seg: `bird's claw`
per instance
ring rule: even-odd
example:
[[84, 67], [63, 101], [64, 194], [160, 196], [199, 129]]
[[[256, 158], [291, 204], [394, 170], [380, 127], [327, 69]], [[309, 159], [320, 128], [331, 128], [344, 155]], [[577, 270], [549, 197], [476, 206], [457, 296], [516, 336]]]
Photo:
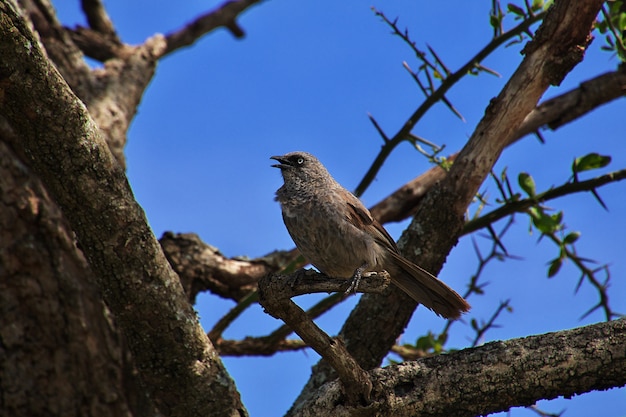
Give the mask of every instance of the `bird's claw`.
[[367, 263], [360, 267], [355, 270], [352, 277], [351, 277], [349, 281], [349, 285], [345, 292], [346, 295], [350, 295], [350, 293], [356, 293], [360, 282], [362, 278], [363, 271], [367, 268]]

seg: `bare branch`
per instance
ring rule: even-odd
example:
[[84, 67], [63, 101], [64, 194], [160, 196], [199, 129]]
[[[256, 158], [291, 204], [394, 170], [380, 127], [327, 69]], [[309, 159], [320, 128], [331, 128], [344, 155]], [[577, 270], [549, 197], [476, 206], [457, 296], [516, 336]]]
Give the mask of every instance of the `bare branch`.
[[[221, 339], [221, 332], [223, 329], [218, 328], [219, 322], [209, 333], [209, 337], [217, 348], [221, 355], [233, 355], [237, 356], [244, 355], [272, 355], [278, 351], [291, 350], [298, 350], [309, 346], [301, 341], [285, 339], [294, 331], [288, 326], [284, 324], [267, 336], [257, 337], [248, 337], [241, 341], [233, 341]], [[335, 293], [317, 303], [306, 312], [311, 321], [325, 313], [345, 299], [344, 293]]]
[[[564, 93], [541, 104], [527, 116], [522, 124], [511, 139], [510, 144], [535, 131], [543, 126], [547, 126], [554, 130], [599, 107], [626, 94], [626, 66], [622, 65], [617, 71], [607, 73], [596, 77], [583, 83], [577, 88]], [[446, 176], [446, 172], [438, 167], [433, 167], [421, 175], [410, 181], [370, 209], [372, 215], [382, 223], [404, 220], [415, 213], [416, 207], [429, 189]], [[447, 159], [453, 161], [459, 153], [455, 153]]]
[[[244, 31], [237, 25], [236, 18], [248, 8], [263, 0], [228, 0], [215, 9], [200, 16], [180, 29], [166, 35], [167, 47], [162, 51], [161, 56], [166, 55], [178, 49], [191, 45], [206, 34], [221, 27], [228, 29], [235, 37], [240, 38], [244, 36]], [[91, 28], [79, 27], [75, 29], [66, 28], [75, 43], [87, 56], [103, 62], [113, 58], [125, 58], [133, 47], [120, 41], [113, 28], [107, 29], [107, 24], [102, 20], [107, 16], [103, 9], [99, 12], [100, 0], [83, 0], [83, 8], [88, 7], [86, 12]]]
[[134, 50], [133, 46], [123, 43], [118, 39], [113, 39], [105, 34], [93, 29], [81, 27], [74, 28], [76, 29], [65, 28], [78, 48], [87, 56], [96, 60], [103, 62], [113, 58], [125, 58]]
[[626, 95], [626, 65], [622, 64], [616, 71], [606, 73], [584, 82], [579, 87], [544, 102], [529, 114], [520, 128], [513, 138], [512, 143], [544, 126], [548, 126], [551, 130], [555, 130], [570, 122], [611, 101]]
[[227, 258], [216, 248], [205, 243], [196, 234], [176, 234], [167, 231], [159, 240], [167, 259], [180, 277], [186, 292], [193, 303], [198, 293], [207, 290], [222, 297], [238, 301], [257, 288], [257, 283], [260, 278], [270, 273], [274, 273], [281, 270], [299, 254], [296, 250], [276, 252], [267, 255], [261, 258], [249, 259]]
[[239, 38], [244, 36], [244, 32], [237, 24], [236, 20], [238, 16], [248, 8], [260, 2], [262, 0], [228, 0], [215, 9], [199, 17], [181, 29], [166, 35], [167, 43], [167, 48], [163, 55], [168, 54], [176, 50], [194, 43], [202, 36], [220, 27], [224, 27], [231, 31], [234, 36]]
[[100, 0], [82, 0], [81, 3], [82, 9], [86, 16], [88, 23], [92, 29], [105, 35], [113, 40], [117, 40], [119, 43], [114, 26], [107, 13], [104, 6]]
[[[287, 276], [283, 275], [275, 275], [270, 278], [265, 278], [265, 286], [274, 285], [271, 289], [272, 297], [282, 300], [292, 298], [299, 295], [314, 293], [344, 292], [350, 287], [351, 279], [344, 279], [332, 278], [310, 269], [308, 270], [299, 270], [292, 274]], [[389, 286], [390, 280], [388, 274], [384, 271], [379, 273], [375, 272], [368, 272], [363, 274], [364, 279], [360, 281], [358, 287], [355, 291], [361, 293], [373, 293], [380, 294]], [[267, 287], [264, 292], [269, 293]]]
[[[388, 141], [384, 144], [376, 158], [367, 172], [355, 190], [355, 194], [360, 197], [374, 179], [388, 156], [395, 147], [400, 143], [405, 140], [415, 125], [432, 106], [444, 97], [447, 91], [472, 69], [481, 62], [500, 46], [513, 37], [517, 36], [533, 24], [539, 21], [544, 17], [545, 13], [540, 13], [525, 20], [517, 26], [495, 38], [465, 64], [455, 72], [446, 77], [435, 91], [431, 91], [431, 93], [426, 99], [415, 111], [396, 134]], [[407, 42], [415, 47], [409, 39]], [[378, 15], [383, 16], [380, 12], [376, 12]]]
[[367, 374], [352, 357], [347, 351], [341, 339], [332, 339], [311, 321], [307, 314], [288, 298], [283, 298], [285, 286], [278, 277], [269, 275], [259, 280], [259, 301], [267, 313], [282, 320], [288, 325], [310, 346], [327, 361], [337, 372], [342, 382], [348, 402], [353, 405], [363, 405], [369, 403], [372, 384]]
[[[369, 209], [371, 213], [381, 224], [397, 221], [401, 221], [413, 215], [419, 203], [427, 192], [429, 190], [446, 176], [446, 171], [438, 166], [434, 166], [419, 176], [409, 182]], [[454, 161], [458, 153], [448, 157], [448, 161]]]
[[487, 322], [485, 322], [480, 325], [476, 324], [476, 327], [473, 326], [475, 333], [476, 333], [471, 345], [472, 347], [476, 347], [478, 345], [483, 342], [483, 338], [486, 332], [491, 329], [498, 327], [495, 323], [495, 321], [504, 310], [510, 310], [510, 300], [506, 300], [500, 303], [498, 307]]
[[306, 343], [299, 339], [291, 340], [280, 340], [276, 342], [267, 340], [267, 337], [251, 338], [253, 337], [247, 337], [242, 340], [220, 340], [215, 343], [215, 347], [221, 356], [231, 356], [235, 357], [244, 356], [271, 356], [279, 352], [287, 352], [303, 350], [310, 347]]

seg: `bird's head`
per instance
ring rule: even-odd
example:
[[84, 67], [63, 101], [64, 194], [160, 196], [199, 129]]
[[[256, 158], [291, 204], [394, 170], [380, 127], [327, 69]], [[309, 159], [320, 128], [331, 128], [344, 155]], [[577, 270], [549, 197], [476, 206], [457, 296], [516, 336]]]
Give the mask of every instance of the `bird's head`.
[[298, 151], [296, 152], [291, 152], [281, 156], [273, 156], [270, 158], [279, 162], [271, 166], [280, 169], [284, 180], [286, 184], [290, 183], [294, 185], [298, 183], [314, 183], [319, 181], [328, 179], [330, 176], [326, 169], [317, 158], [310, 154], [305, 152]]

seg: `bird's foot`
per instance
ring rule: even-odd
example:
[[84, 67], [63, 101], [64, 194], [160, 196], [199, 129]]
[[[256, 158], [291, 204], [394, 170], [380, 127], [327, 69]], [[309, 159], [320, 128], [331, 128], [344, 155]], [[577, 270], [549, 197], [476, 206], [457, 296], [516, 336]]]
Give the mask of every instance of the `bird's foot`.
[[356, 269], [353, 274], [349, 281], [349, 285], [345, 293], [347, 296], [351, 293], [356, 293], [357, 290], [362, 277], [363, 272], [367, 269], [368, 265], [367, 263], [366, 263]]

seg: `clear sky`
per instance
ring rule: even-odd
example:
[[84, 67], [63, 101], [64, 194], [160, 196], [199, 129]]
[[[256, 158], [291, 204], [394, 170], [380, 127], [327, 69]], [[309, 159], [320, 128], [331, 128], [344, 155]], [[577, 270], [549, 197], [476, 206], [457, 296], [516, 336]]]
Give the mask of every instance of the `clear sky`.
[[[376, 7], [408, 31], [420, 50], [432, 46], [451, 69], [456, 70], [492, 38], [488, 17], [490, 3], [454, 0], [444, 3], [408, 0], [363, 2], [273, 0], [248, 10], [238, 21], [248, 36], [239, 41], [223, 30], [216, 31], [188, 49], [178, 51], [161, 62], [130, 129], [127, 156], [129, 181], [158, 238], [164, 231], [193, 232], [228, 256], [261, 256], [274, 250], [293, 248], [273, 196], [282, 181], [268, 157], [301, 149], [315, 154], [347, 189], [354, 189], [380, 149], [381, 140], [368, 119], [370, 112], [388, 134], [394, 134], [424, 98], [402, 65], [403, 60], [415, 69], [419, 66], [411, 51], [369, 8]], [[473, 308], [467, 319], [487, 320], [501, 301], [509, 298], [514, 309], [497, 320], [499, 326], [486, 334], [484, 342], [566, 329], [604, 320], [600, 310], [580, 320], [599, 298], [587, 282], [575, 293], [579, 272], [568, 262], [553, 279], [546, 279], [547, 262], [558, 255], [556, 246], [529, 231], [528, 217], [517, 215], [515, 225], [503, 241], [509, 251], [520, 259], [491, 263], [485, 271], [486, 295], [469, 299]], [[498, 173], [506, 166], [515, 186], [518, 173], [530, 172], [541, 191], [568, 180], [573, 159], [591, 152], [614, 156], [608, 168], [583, 174], [584, 179], [626, 167], [624, 120], [626, 103], [622, 98], [555, 132], [545, 132], [546, 145], [529, 136], [507, 150], [495, 168]], [[563, 211], [568, 229], [582, 232], [577, 248], [581, 255], [611, 266], [611, 304], [614, 310], [626, 314], [626, 258], [624, 254], [626, 184], [619, 183], [598, 190], [609, 209], [605, 210], [588, 194], [572, 196], [549, 202], [549, 207]], [[499, 78], [487, 74], [465, 77], [447, 96], [466, 119], [462, 122], [443, 105], [436, 105], [413, 132], [445, 147], [451, 153], [461, 148], [473, 131], [490, 99], [496, 96], [521, 60], [519, 44], [490, 55], [484, 64], [503, 75]], [[267, 358], [224, 358], [227, 368], [235, 379], [246, 406], [253, 416], [283, 415], [301, 389], [319, 356], [311, 350], [280, 354]], [[124, 42], [140, 43], [153, 34], [170, 32], [220, 3], [211, 1], [158, 2], [107, 0], [105, 4]], [[363, 197], [367, 206], [375, 203], [429, 167], [427, 161], [407, 143], [397, 147]], [[626, 416], [626, 390], [622, 389], [539, 403], [540, 409], [569, 416]], [[596, 39], [584, 62], [574, 70], [559, 89], [550, 88], [546, 98], [575, 87], [584, 80], [616, 68], [618, 59], [599, 49], [603, 39]], [[453, 250], [439, 277], [462, 293], [477, 264], [471, 241], [467, 236]], [[281, 324], [254, 306], [224, 334], [229, 338], [266, 334]], [[424, 309], [419, 308], [401, 341], [410, 342], [429, 331], [439, 332], [446, 323]], [[207, 331], [234, 304], [207, 294], [200, 297], [197, 308]], [[355, 302], [354, 297], [317, 322], [330, 334], [336, 333]], [[78, 2], [57, 1], [59, 17], [66, 25], [85, 24]], [[448, 347], [464, 348], [473, 334], [468, 325], [455, 324]], [[407, 223], [386, 225], [396, 239]], [[493, 183], [487, 181], [482, 189], [493, 198], [499, 196]], [[305, 308], [319, 298], [309, 295], [296, 300]], [[535, 416], [530, 410], [513, 409], [511, 416]], [[477, 233], [476, 241], [486, 252], [489, 242]], [[514, 25], [512, 18], [506, 18], [505, 27]]]

